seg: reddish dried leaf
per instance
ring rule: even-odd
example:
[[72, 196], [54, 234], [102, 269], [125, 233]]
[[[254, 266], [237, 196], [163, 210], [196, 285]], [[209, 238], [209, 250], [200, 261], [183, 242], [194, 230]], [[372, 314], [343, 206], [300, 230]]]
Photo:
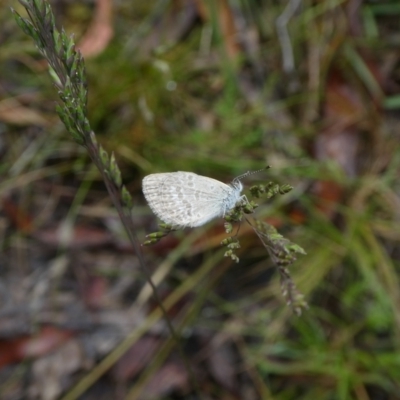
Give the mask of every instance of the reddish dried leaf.
[[174, 390], [185, 390], [188, 386], [188, 373], [184, 366], [180, 363], [171, 361], [159, 369], [152, 377], [152, 378], [146, 386], [144, 391], [145, 397], [152, 397], [159, 398], [169, 393]]
[[237, 34], [233, 16], [228, 0], [222, 0], [218, 2], [219, 8], [219, 18], [221, 26], [222, 33], [229, 58], [236, 58], [240, 52], [240, 47], [237, 40]]
[[328, 121], [337, 126], [338, 125], [345, 127], [353, 124], [360, 120], [365, 113], [364, 104], [357, 91], [352, 88], [344, 81], [342, 76], [339, 72], [334, 70], [330, 74], [327, 81], [326, 96], [323, 111], [324, 116]]
[[22, 357], [37, 357], [41, 355], [45, 354], [53, 350], [61, 345], [67, 341], [73, 334], [73, 332], [66, 330], [62, 330], [58, 328], [50, 326], [41, 328], [43, 329], [40, 332], [34, 336], [29, 337], [24, 343], [21, 343], [20, 353]]
[[17, 125], [21, 126], [28, 126], [35, 125], [45, 127], [49, 125], [49, 121], [43, 116], [43, 114], [31, 108], [23, 106], [20, 102], [15, 99], [10, 98], [0, 101], [0, 121], [5, 123]]
[[71, 236], [67, 241], [62, 241], [62, 235], [59, 228], [50, 228], [46, 230], [39, 231], [34, 235], [37, 239], [45, 243], [49, 246], [56, 247], [60, 246], [62, 244], [70, 248], [74, 249], [103, 246], [112, 243], [112, 238], [109, 232], [103, 229], [84, 226], [74, 226]]
[[234, 361], [235, 357], [232, 350], [231, 346], [228, 345], [227, 342], [219, 343], [215, 343], [213, 340], [209, 358], [207, 360], [210, 367], [210, 371], [216, 381], [221, 385], [227, 389], [233, 392], [237, 392], [237, 372], [234, 367]]
[[10, 219], [17, 229], [22, 232], [27, 233], [31, 232], [32, 228], [32, 217], [29, 215], [22, 209], [15, 204], [10, 198], [3, 198], [1, 202], [3, 210]]
[[0, 340], [0, 369], [10, 364], [21, 360], [20, 353], [19, 349], [21, 345], [20, 343], [21, 339], [16, 339], [12, 340]]
[[341, 202], [342, 196], [343, 198], [344, 189], [336, 183], [331, 181], [320, 181], [315, 183], [313, 190], [318, 199], [316, 205], [319, 210], [325, 215], [329, 218], [333, 217], [335, 213], [337, 208], [337, 204]]
[[82, 296], [85, 303], [87, 307], [93, 310], [100, 309], [104, 304], [104, 296], [107, 290], [108, 286], [108, 281], [105, 277], [99, 276], [88, 276], [84, 281], [82, 289]]
[[[334, 160], [337, 164], [341, 166], [348, 176], [354, 177], [356, 173], [357, 154], [360, 140], [360, 133], [358, 125], [364, 120], [367, 113], [363, 101], [356, 91], [346, 82], [338, 71], [333, 70], [329, 76], [327, 84], [326, 100], [323, 109], [324, 116], [326, 120], [327, 127], [320, 132], [315, 141], [314, 146], [314, 152], [316, 159], [323, 161], [330, 160]], [[326, 215], [330, 218], [334, 215], [336, 208], [336, 204], [341, 202], [344, 191], [342, 187], [337, 183], [329, 181], [321, 181], [314, 185], [313, 191], [317, 199], [317, 207]]]
[[306, 220], [306, 215], [304, 211], [298, 208], [294, 207], [289, 211], [289, 216], [292, 223], [299, 224], [303, 224]]
[[[356, 157], [359, 137], [356, 131], [352, 129], [346, 129], [341, 131], [337, 131], [325, 132], [318, 136], [315, 142], [316, 158], [320, 160], [335, 160], [349, 176], [356, 176]], [[342, 201], [344, 190], [337, 182], [331, 181], [317, 181], [313, 186], [312, 191], [317, 199], [316, 204], [317, 208], [329, 218], [333, 217], [337, 209], [336, 204]]]
[[47, 399], [48, 400], [59, 398], [63, 390], [65, 390], [65, 384], [70, 380], [70, 376], [84, 366], [85, 360], [80, 344], [78, 340], [70, 340], [56, 350], [49, 354], [36, 360], [32, 363], [31, 376], [29, 388], [29, 392], [33, 398]]
[[322, 161], [331, 160], [335, 160], [337, 164], [341, 166], [348, 176], [352, 177], [356, 176], [356, 160], [360, 137], [359, 136], [359, 132], [354, 128], [343, 129], [324, 131], [318, 136], [315, 142], [315, 155], [317, 159]]
[[[233, 14], [228, 1], [226, 0], [221, 0], [215, 3], [218, 16], [219, 23], [227, 54], [231, 59], [237, 57], [241, 50], [237, 40], [237, 31], [235, 25]], [[210, 3], [206, 2], [203, 0], [196, 0], [196, 5], [199, 11], [199, 15], [205, 20], [210, 20]]]
[[112, 19], [112, 0], [97, 0], [96, 5], [96, 12], [93, 20], [88, 30], [77, 46], [84, 57], [92, 57], [97, 55], [104, 50], [110, 41], [114, 33], [113, 28], [111, 23]]
[[119, 381], [125, 381], [137, 375], [147, 364], [157, 351], [161, 341], [160, 339], [152, 336], [148, 336], [142, 338], [131, 347], [119, 360], [115, 365], [112, 372], [113, 376]]
[[354, 36], [361, 36], [363, 33], [363, 28], [361, 10], [362, 12], [361, 6], [364, 0], [349, 0], [345, 6], [348, 22], [350, 32]]
[[0, 341], [0, 368], [8, 364], [20, 361], [26, 358], [38, 357], [50, 352], [65, 343], [74, 334], [70, 331], [64, 330], [49, 326], [47, 327], [43, 327], [37, 334], [30, 336], [24, 336], [16, 339]]

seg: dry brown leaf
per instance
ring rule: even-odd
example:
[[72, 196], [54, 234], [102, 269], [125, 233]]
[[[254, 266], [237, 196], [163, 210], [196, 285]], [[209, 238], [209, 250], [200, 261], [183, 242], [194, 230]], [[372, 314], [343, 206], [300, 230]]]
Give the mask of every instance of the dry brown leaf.
[[85, 304], [89, 309], [94, 310], [100, 310], [104, 305], [105, 297], [107, 292], [108, 286], [109, 281], [103, 276], [94, 276], [90, 275], [85, 278], [83, 283], [82, 292], [82, 296]]
[[9, 364], [17, 362], [27, 358], [34, 358], [39, 357], [52, 351], [60, 346], [70, 339], [73, 334], [71, 331], [65, 330], [50, 326], [42, 328], [37, 334], [29, 336], [23, 336], [9, 340], [0, 340], [0, 368]]
[[[240, 47], [237, 41], [237, 32], [234, 19], [233, 14], [228, 1], [226, 0], [221, 0], [215, 3], [216, 7], [217, 16], [219, 23], [227, 54], [230, 59], [236, 58], [241, 51]], [[196, 5], [198, 9], [199, 15], [206, 21], [210, 20], [209, 4], [203, 0], [196, 0]]]
[[1, 200], [1, 208], [2, 210], [12, 222], [16, 228], [20, 231], [25, 233], [29, 233], [32, 231], [33, 225], [32, 223], [33, 221], [32, 217], [22, 208], [15, 203], [11, 198], [6, 197]]
[[181, 363], [170, 361], [159, 369], [152, 377], [144, 390], [145, 398], [149, 397], [158, 398], [167, 394], [174, 390], [183, 390], [187, 387], [188, 383], [188, 373], [184, 366]]
[[69, 248], [76, 249], [102, 246], [113, 243], [111, 234], [104, 229], [82, 226], [74, 226], [72, 233], [67, 239], [64, 239], [59, 227], [51, 228], [39, 231], [35, 233], [34, 237], [52, 247], [59, 247], [61, 244]]
[[44, 127], [49, 126], [50, 122], [42, 114], [35, 110], [24, 106], [17, 100], [13, 98], [8, 98], [0, 101], [0, 121], [5, 123], [12, 124], [20, 126], [26, 126], [35, 125]]
[[96, 5], [96, 12], [89, 28], [84, 36], [77, 45], [77, 47], [84, 57], [93, 57], [101, 53], [107, 46], [113, 36], [114, 32], [112, 25], [112, 0], [97, 0]]
[[210, 355], [207, 361], [209, 365], [212, 374], [215, 380], [221, 385], [229, 390], [233, 392], [237, 392], [237, 372], [234, 367], [235, 363], [235, 357], [233, 352], [232, 347], [227, 341], [220, 343], [217, 341], [212, 341], [211, 344]]
[[[323, 114], [325, 118], [326, 128], [322, 130], [316, 138], [314, 144], [314, 152], [316, 159], [321, 161], [332, 160], [338, 164], [348, 176], [355, 177], [357, 173], [357, 155], [360, 143], [361, 133], [360, 124], [365, 122], [368, 111], [365, 102], [351, 84], [345, 80], [340, 71], [333, 69], [327, 79], [326, 98], [323, 107]], [[344, 188], [336, 182], [330, 181], [319, 181], [314, 184], [313, 191], [317, 199], [317, 206], [328, 218], [332, 218], [335, 214], [337, 208], [337, 204], [341, 203], [344, 193]], [[372, 98], [370, 104], [374, 101]]]
[[78, 342], [74, 340], [70, 340], [51, 354], [36, 360], [33, 364], [32, 371], [33, 377], [31, 386], [29, 389], [31, 396], [45, 400], [56, 400], [65, 388], [64, 386], [68, 380], [68, 376], [80, 369], [84, 361], [82, 352]]
[[159, 346], [161, 341], [158, 337], [148, 336], [140, 339], [123, 355], [115, 365], [112, 371], [112, 375], [119, 381], [125, 381], [137, 375], [147, 364], [154, 355]]

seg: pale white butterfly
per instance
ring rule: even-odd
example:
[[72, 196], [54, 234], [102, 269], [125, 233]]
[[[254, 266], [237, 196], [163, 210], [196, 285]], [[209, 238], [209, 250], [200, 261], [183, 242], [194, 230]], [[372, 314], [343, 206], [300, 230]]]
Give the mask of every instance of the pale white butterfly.
[[240, 193], [244, 187], [239, 180], [251, 172], [248, 172], [234, 179], [230, 184], [226, 184], [212, 178], [201, 176], [191, 172], [177, 171], [179, 172], [151, 174], [145, 177], [142, 184], [144, 195], [150, 207], [157, 216], [164, 222], [170, 225], [178, 227], [198, 227], [217, 217], [225, 216], [231, 210], [241, 201], [247, 201], [246, 197]]

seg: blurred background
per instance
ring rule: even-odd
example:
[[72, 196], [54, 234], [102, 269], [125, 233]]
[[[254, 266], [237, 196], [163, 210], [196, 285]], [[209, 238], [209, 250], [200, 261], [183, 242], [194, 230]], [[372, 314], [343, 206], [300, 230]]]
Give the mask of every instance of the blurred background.
[[132, 213], [140, 241], [158, 226], [141, 193], [141, 179], [149, 173], [184, 170], [229, 182], [237, 175], [269, 165], [272, 169], [247, 178], [244, 186], [271, 181], [294, 186], [291, 192], [268, 201], [260, 199], [256, 217], [276, 227], [280, 233], [306, 250], [290, 268], [293, 280], [310, 305], [299, 318], [286, 306], [275, 265], [251, 228], [242, 224], [238, 264], [225, 257], [219, 242], [226, 236], [221, 220], [173, 234], [143, 251], [173, 325], [177, 328], [179, 345], [173, 340], [147, 285], [99, 174], [83, 148], [72, 141], [54, 110], [58, 98], [44, 62], [32, 42], [16, 24], [9, 7], [25, 15], [18, 1], [0, 0], [0, 399], [159, 399], [400, 400], [400, 150], [400, 0], [245, 0], [51, 1], [57, 25], [73, 35], [87, 63], [90, 121], [100, 143], [115, 156], [135, 203]]

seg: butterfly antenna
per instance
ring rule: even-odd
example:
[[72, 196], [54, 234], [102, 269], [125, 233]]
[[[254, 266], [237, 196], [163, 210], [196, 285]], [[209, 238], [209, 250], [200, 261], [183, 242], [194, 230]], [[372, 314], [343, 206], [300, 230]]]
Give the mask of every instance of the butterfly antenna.
[[233, 181], [240, 181], [244, 178], [250, 175], [266, 170], [272, 167], [269, 166], [267, 166], [263, 168], [258, 170], [252, 171], [248, 171], [245, 173], [239, 176], [234, 178]]

